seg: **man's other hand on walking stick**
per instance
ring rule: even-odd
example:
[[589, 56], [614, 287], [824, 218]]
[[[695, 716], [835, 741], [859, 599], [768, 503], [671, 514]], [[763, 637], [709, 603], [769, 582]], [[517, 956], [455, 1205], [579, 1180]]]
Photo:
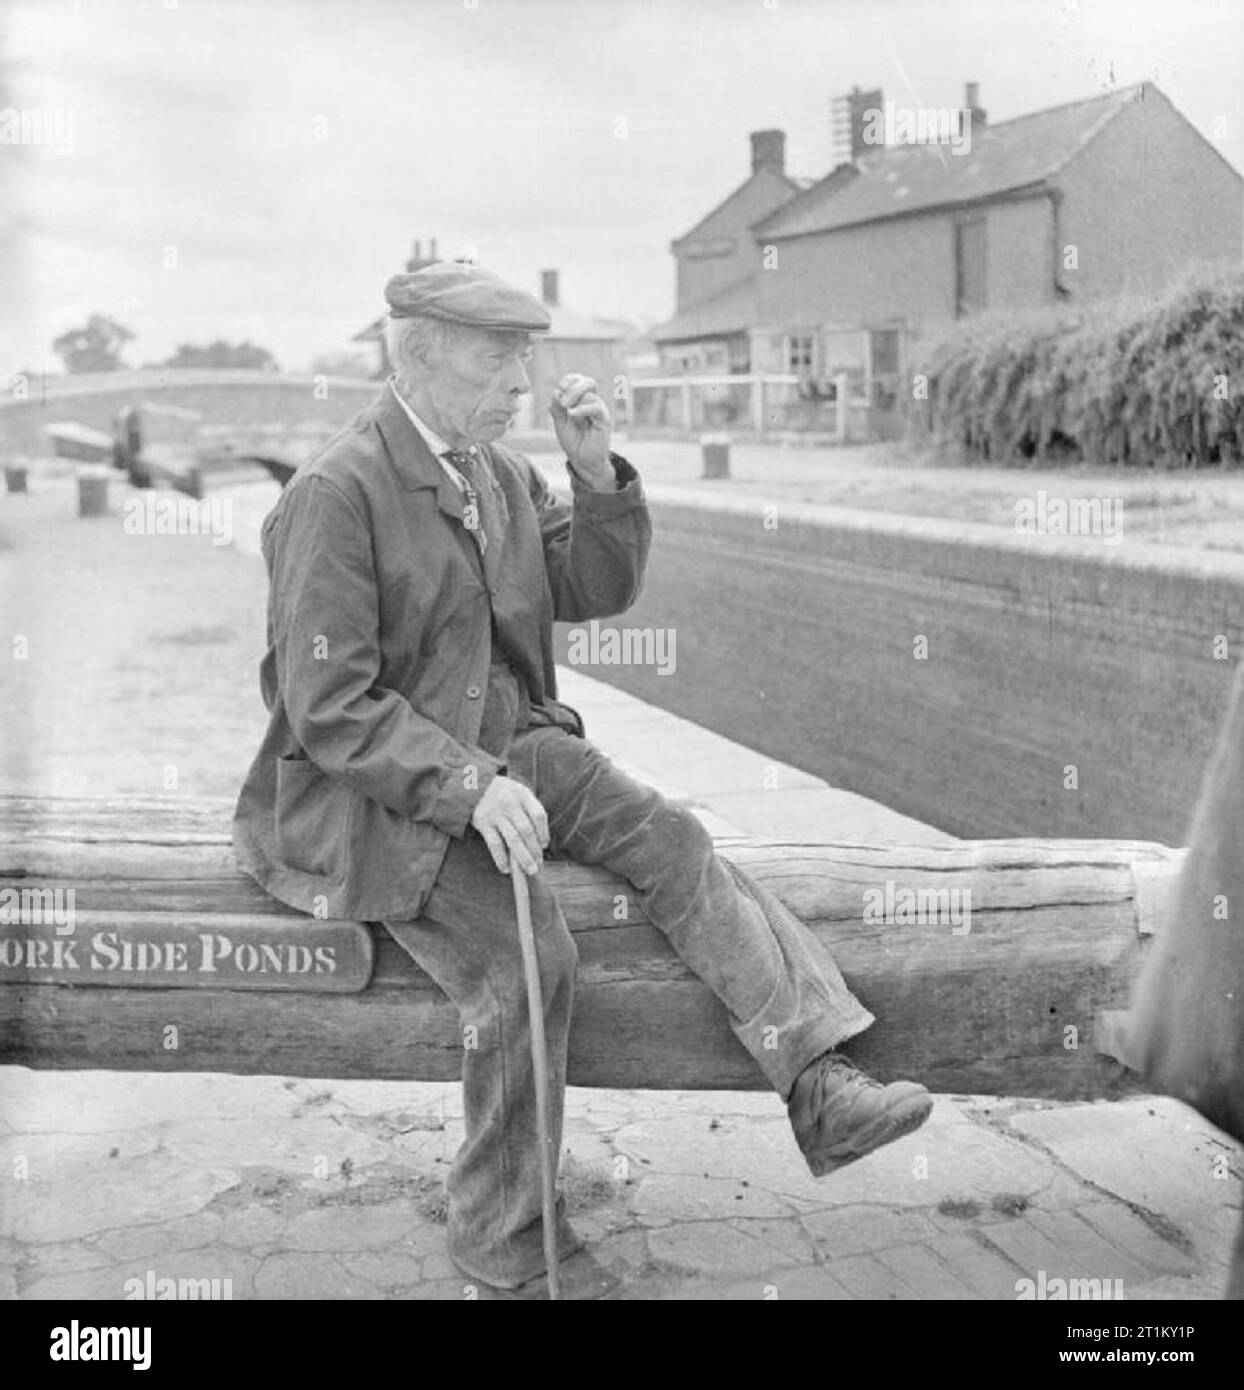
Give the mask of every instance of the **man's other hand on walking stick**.
[[498, 869], [505, 874], [510, 872], [510, 856], [529, 877], [538, 872], [549, 837], [547, 816], [538, 798], [523, 784], [511, 778], [499, 774], [489, 785], [477, 804], [471, 818], [471, 823], [483, 837]]

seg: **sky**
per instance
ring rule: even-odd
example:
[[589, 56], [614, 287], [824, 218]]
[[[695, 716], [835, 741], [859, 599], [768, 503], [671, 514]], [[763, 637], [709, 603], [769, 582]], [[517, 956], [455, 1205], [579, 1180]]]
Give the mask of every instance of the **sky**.
[[415, 238], [436, 237], [442, 257], [464, 253], [534, 292], [542, 268], [560, 270], [563, 302], [579, 312], [652, 323], [673, 313], [675, 267], [668, 246], [748, 176], [750, 130], [784, 128], [789, 173], [820, 178], [831, 168], [830, 100], [857, 84], [914, 106], [960, 106], [965, 81], [974, 80], [992, 121], [1152, 79], [1237, 168], [1244, 167], [1244, 5], [1232, 0], [616, 0], [0, 0], [0, 111], [39, 110], [60, 116], [20, 144], [0, 143], [0, 298], [0, 370], [57, 368], [51, 340], [97, 311], [115, 317], [136, 335], [126, 354], [131, 366], [164, 358], [180, 343], [248, 339], [271, 349], [284, 369], [305, 369], [317, 355], [348, 349], [350, 336], [383, 312], [383, 282], [402, 267]]

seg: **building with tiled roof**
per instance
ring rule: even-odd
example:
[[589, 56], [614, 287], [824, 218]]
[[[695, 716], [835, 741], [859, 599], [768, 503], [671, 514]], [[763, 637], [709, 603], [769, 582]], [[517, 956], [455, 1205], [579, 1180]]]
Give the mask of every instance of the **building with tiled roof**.
[[749, 331], [756, 321], [756, 251], [752, 226], [812, 186], [813, 180], [793, 178], [785, 169], [785, 133], [780, 130], [764, 130], [750, 133], [751, 171], [747, 179], [671, 245], [677, 268], [675, 317], [652, 332], [666, 367], [690, 370], [745, 370]]
[[695, 334], [722, 335], [731, 342], [730, 371], [791, 372], [805, 380], [812, 400], [829, 394], [829, 383], [845, 372], [855, 397], [867, 399], [882, 430], [886, 411], [907, 388], [906, 373], [916, 345], [966, 314], [986, 309], [1019, 310], [1105, 296], [1158, 294], [1195, 261], [1240, 263], [1244, 250], [1244, 180], [1214, 145], [1149, 82], [991, 124], [969, 83], [963, 106], [939, 113], [914, 111], [857, 90], [844, 100], [850, 137], [849, 158], [751, 224], [751, 271], [724, 290], [680, 311], [654, 335], [663, 344], [696, 342]]
[[[981, 107], [958, 108], [973, 114], [944, 140], [876, 146], [867, 144], [864, 130], [856, 140], [853, 162], [825, 177], [772, 216], [755, 225], [755, 235], [767, 240], [804, 235], [950, 206], [964, 205], [1021, 192], [1057, 175], [1130, 102], [1138, 98], [1142, 88], [1137, 86], [988, 125]], [[886, 134], [886, 110], [882, 102], [876, 124], [879, 133]], [[892, 114], [889, 123], [901, 137], [904, 132]]]

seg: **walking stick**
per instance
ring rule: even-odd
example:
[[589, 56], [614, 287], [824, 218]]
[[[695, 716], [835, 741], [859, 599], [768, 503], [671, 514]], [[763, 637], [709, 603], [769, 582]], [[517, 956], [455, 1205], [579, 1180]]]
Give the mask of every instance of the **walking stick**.
[[536, 1115], [541, 1147], [542, 1205], [543, 1242], [550, 1300], [559, 1300], [559, 1280], [555, 1220], [555, 1178], [556, 1164], [549, 1118], [549, 1087], [543, 1005], [537, 952], [531, 916], [527, 876], [511, 854], [511, 875], [526, 984], [530, 1026], [530, 1039], [536, 1098]]

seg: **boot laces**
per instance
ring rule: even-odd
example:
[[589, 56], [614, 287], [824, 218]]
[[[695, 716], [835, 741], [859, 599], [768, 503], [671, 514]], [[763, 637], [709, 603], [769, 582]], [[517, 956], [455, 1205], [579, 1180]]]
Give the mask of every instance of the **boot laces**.
[[821, 1057], [814, 1076], [812, 1103], [815, 1110], [820, 1108], [828, 1096], [841, 1092], [845, 1085], [853, 1083], [860, 1090], [882, 1090], [882, 1084], [857, 1068], [845, 1056], [829, 1051]]

